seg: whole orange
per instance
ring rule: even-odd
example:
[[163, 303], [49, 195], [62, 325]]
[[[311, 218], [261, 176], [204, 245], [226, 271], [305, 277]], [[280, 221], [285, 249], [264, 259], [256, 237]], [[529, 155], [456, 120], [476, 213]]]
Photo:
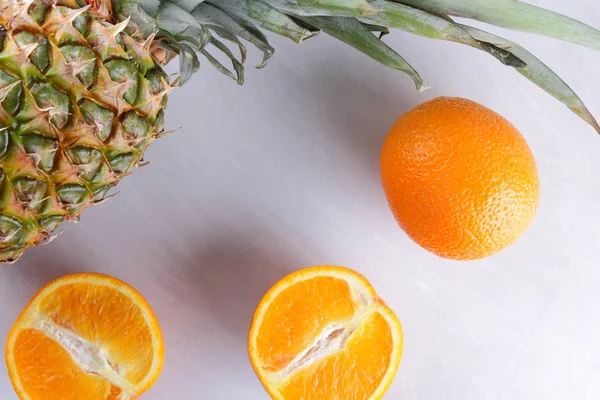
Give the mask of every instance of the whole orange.
[[494, 254], [513, 243], [528, 227], [535, 216], [539, 200], [539, 180], [536, 164], [529, 146], [516, 128], [495, 112], [475, 102], [459, 98], [440, 97], [425, 103], [406, 113], [397, 121], [386, 138], [381, 155], [381, 169], [383, 185], [391, 209], [398, 223], [413, 240], [424, 248], [442, 257], [461, 260], [479, 259]]

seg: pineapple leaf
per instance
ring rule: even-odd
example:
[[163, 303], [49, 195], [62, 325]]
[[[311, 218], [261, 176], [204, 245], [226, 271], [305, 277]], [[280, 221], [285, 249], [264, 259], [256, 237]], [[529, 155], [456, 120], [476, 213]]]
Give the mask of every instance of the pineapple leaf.
[[198, 28], [202, 28], [201, 26], [191, 14], [183, 8], [176, 4], [171, 2], [164, 2], [158, 10], [156, 17], [156, 20], [160, 28], [167, 31], [173, 35], [181, 34], [191, 27]]
[[379, 32], [379, 36], [380, 40], [383, 36], [390, 34], [390, 29], [388, 28], [390, 27], [373, 24], [371, 24], [367, 22], [363, 22], [363, 26], [364, 26], [370, 31], [375, 33]]
[[210, 40], [210, 33], [205, 26], [201, 26], [200, 28], [192, 27], [188, 27], [185, 32], [181, 34], [175, 35], [175, 39], [179, 42], [188, 44], [193, 49], [198, 52], [208, 44]]
[[146, 38], [147, 37], [155, 33], [159, 30], [158, 25], [155, 18], [151, 17], [141, 5], [133, 1], [128, 2], [124, 2], [116, 8], [119, 20], [125, 20], [128, 18], [137, 25]]
[[255, 21], [263, 28], [282, 36], [288, 37], [299, 44], [305, 40], [314, 36], [320, 32], [318, 30], [312, 31], [300, 25], [289, 16], [281, 12], [272, 6], [261, 0], [213, 0], [208, 2], [232, 15], [244, 16]]
[[586, 24], [561, 14], [516, 0], [398, 0], [398, 2], [432, 12], [477, 20], [505, 28], [539, 34], [585, 46], [600, 51], [600, 31]]
[[[147, 36], [158, 31], [158, 37], [164, 40], [161, 45], [181, 54], [181, 72], [180, 85], [186, 82], [199, 67], [198, 53], [202, 54], [220, 71], [241, 83], [243, 78], [246, 49], [239, 39], [245, 39], [263, 51], [264, 59], [261, 68], [274, 51], [265, 37], [252, 21], [266, 29], [300, 42], [322, 31], [350, 45], [386, 66], [403, 71], [410, 75], [420, 91], [426, 87], [418, 73], [407, 61], [373, 34], [379, 32], [382, 36], [388, 32], [390, 26], [426, 37], [462, 43], [486, 52], [517, 71], [567, 106], [600, 133], [600, 126], [581, 100], [565, 82], [541, 61], [519, 45], [502, 38], [472, 27], [455, 23], [448, 15], [471, 18], [507, 28], [532, 32], [569, 41], [600, 50], [600, 31], [563, 15], [515, 0], [391, 0], [118, 0], [112, 2], [120, 20], [130, 18]], [[209, 42], [232, 60], [234, 72], [230, 71], [216, 60], [205, 47]], [[237, 60], [226, 46], [211, 35], [209, 30], [222, 38], [239, 45], [242, 61]]]
[[218, 26], [210, 25], [206, 25], [210, 30], [214, 32], [220, 37], [233, 43], [237, 45], [240, 51], [241, 59], [241, 63], [244, 64], [246, 60], [247, 54], [247, 49], [238, 37], [230, 32]]
[[168, 45], [176, 51], [179, 55], [179, 64], [180, 76], [177, 84], [181, 86], [188, 82], [191, 78], [200, 68], [200, 63], [196, 54], [197, 50], [193, 46], [173, 38], [168, 32], [160, 30], [158, 36], [167, 40], [168, 40]]
[[[161, 0], [117, 0], [119, 1], [112, 0], [113, 10], [120, 16], [120, 20], [128, 16], [134, 17], [136, 13], [140, 10], [150, 18], [155, 19], [155, 17], [161, 4]], [[136, 7], [131, 7], [135, 5]]]
[[213, 37], [212, 36], [210, 43], [225, 54], [232, 62], [235, 73], [231, 71], [224, 66], [213, 56], [205, 49], [200, 50], [200, 53], [205, 56], [210, 63], [220, 72], [238, 82], [238, 84], [242, 85], [244, 81], [244, 68], [242, 63], [238, 60], [235, 57], [228, 48], [221, 42]]
[[506, 65], [511, 67], [567, 106], [600, 133], [600, 126], [581, 100], [571, 88], [556, 74], [540, 60], [523, 48], [516, 44], [500, 37], [472, 27], [455, 23], [451, 20], [436, 16], [412, 7], [382, 0], [375, 3], [383, 10], [377, 15], [360, 18], [361, 21], [389, 26], [429, 38], [457, 42], [482, 50], [490, 54]]
[[302, 20], [362, 52], [375, 60], [388, 67], [402, 71], [408, 74], [414, 81], [418, 90], [421, 91], [429, 89], [416, 70], [401, 56], [370, 32], [370, 30], [355, 18], [331, 17], [301, 17]]
[[365, 0], [264, 0], [265, 2], [278, 9], [299, 16], [332, 16], [349, 17], [375, 14], [379, 12], [378, 9]]
[[202, 3], [206, 1], [207, 0], [159, 0], [160, 2], [165, 3], [171, 2], [177, 5], [181, 8], [189, 12], [190, 12], [200, 5]]
[[271, 47], [263, 33], [250, 22], [239, 17], [229, 15], [224, 11], [213, 5], [205, 2], [201, 4], [193, 10], [191, 14], [199, 24], [214, 25], [220, 27], [234, 35], [246, 40], [254, 45], [259, 49], [262, 50], [264, 55], [262, 63], [257, 67], [260, 68], [264, 67], [269, 58], [273, 55], [274, 51], [273, 47]]
[[479, 42], [484, 50], [493, 55], [501, 60], [509, 60], [512, 58], [523, 61], [524, 65], [512, 65], [519, 73], [527, 78], [551, 95], [564, 104], [600, 133], [600, 126], [597, 121], [578, 96], [562, 79], [540, 60], [523, 48], [517, 44], [479, 29], [464, 25], [457, 24]]
[[[166, 47], [171, 50], [175, 51], [179, 56], [180, 74], [177, 84], [180, 86], [184, 85], [200, 68], [200, 64], [196, 53], [197, 53], [200, 47], [195, 38], [180, 37], [176, 38], [167, 31], [160, 29], [156, 37], [161, 39], [161, 45]], [[211, 36], [209, 32], [205, 30], [205, 35]]]

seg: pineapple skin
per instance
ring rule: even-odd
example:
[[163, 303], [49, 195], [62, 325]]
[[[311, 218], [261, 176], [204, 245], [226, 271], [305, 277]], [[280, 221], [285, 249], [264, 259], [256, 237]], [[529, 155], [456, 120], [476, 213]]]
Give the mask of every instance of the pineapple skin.
[[163, 133], [164, 111], [171, 86], [166, 75], [152, 57], [153, 38], [143, 39], [127, 28], [127, 21], [116, 23], [111, 18], [109, 10], [89, 5], [84, 0], [0, 0], [0, 262], [14, 262], [27, 249], [48, 240], [63, 221], [77, 221], [84, 209], [105, 200], [108, 192], [124, 177], [142, 164], [145, 148]]

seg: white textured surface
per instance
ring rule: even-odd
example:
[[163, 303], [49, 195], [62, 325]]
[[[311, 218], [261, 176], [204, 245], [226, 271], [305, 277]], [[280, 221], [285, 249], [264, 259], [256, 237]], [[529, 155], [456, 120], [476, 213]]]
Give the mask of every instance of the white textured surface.
[[[272, 39], [278, 51], [265, 71], [248, 70], [247, 83], [242, 89], [206, 66], [189, 85], [173, 94], [168, 113], [168, 126], [183, 129], [154, 145], [147, 154], [151, 164], [120, 185], [120, 196], [86, 213], [81, 224], [71, 226], [53, 244], [30, 251], [16, 265], [0, 267], [0, 337], [3, 341], [16, 317], [36, 290], [52, 278], [79, 271], [99, 271], [124, 279], [142, 291], [158, 314], [166, 337], [167, 357], [163, 376], [143, 400], [200, 399], [267, 399], [246, 358], [246, 334], [255, 307], [268, 288], [290, 271], [311, 265], [328, 263], [349, 266], [365, 274], [402, 320], [405, 334], [405, 350], [398, 376], [386, 398], [404, 400], [530, 400], [600, 399], [600, 137], [567, 109], [513, 71], [487, 55], [459, 45], [395, 33], [386, 39], [412, 62], [433, 89], [420, 95], [405, 75], [388, 70], [323, 35], [299, 47], [283, 39]], [[537, 158], [543, 189], [540, 208], [533, 226], [516, 245], [484, 261], [461, 263], [436, 258], [413, 244], [394, 222], [380, 186], [378, 155], [386, 131], [403, 112], [438, 95], [462, 96], [478, 101], [504, 115], [522, 131]], [[600, 116], [600, 53], [536, 36], [496, 30], [526, 46], [556, 70], [578, 92], [596, 116]], [[600, 6], [594, 0], [539, 0], [534, 2], [599, 26]], [[3, 362], [0, 366], [0, 399], [15, 399]]]

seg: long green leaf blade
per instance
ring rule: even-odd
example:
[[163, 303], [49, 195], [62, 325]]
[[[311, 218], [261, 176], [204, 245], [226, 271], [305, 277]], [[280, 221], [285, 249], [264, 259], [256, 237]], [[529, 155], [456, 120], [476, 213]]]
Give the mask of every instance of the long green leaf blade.
[[382, 11], [376, 15], [356, 18], [363, 23], [382, 25], [412, 33], [417, 35], [434, 39], [439, 39], [458, 42], [471, 45], [476, 45], [477, 43], [474, 38], [458, 27], [452, 21], [433, 15], [428, 12], [409, 6], [392, 2], [387, 0], [379, 0], [374, 2]]
[[180, 78], [177, 85], [181, 86], [188, 82], [191, 78], [194, 73], [198, 71], [200, 67], [200, 63], [196, 54], [194, 50], [189, 46], [184, 44], [180, 44], [180, 48], [181, 48], [179, 57], [180, 67]]
[[388, 67], [402, 71], [408, 74], [414, 81], [418, 90], [422, 91], [428, 88], [416, 70], [401, 56], [370, 32], [371, 31], [355, 18], [329, 17], [301, 17], [302, 20], [362, 52], [375, 60]]
[[254, 45], [264, 53], [263, 63], [258, 66], [263, 67], [274, 52], [263, 33], [248, 21], [244, 21], [238, 17], [229, 15], [224, 11], [210, 3], [204, 2], [194, 9], [191, 13], [198, 23], [203, 24], [213, 24], [219, 26], [229, 32], [246, 40]]
[[156, 33], [159, 29], [158, 25], [155, 19], [150, 15], [138, 4], [134, 2], [124, 2], [114, 9], [120, 21], [129, 18], [140, 28], [142, 33], [147, 37], [154, 33]]
[[166, 3], [170, 2], [175, 4], [187, 11], [190, 12], [195, 8], [206, 0], [160, 0], [161, 2]]
[[240, 86], [244, 83], [244, 67], [241, 62], [236, 59], [236, 58], [231, 52], [228, 47], [218, 40], [212, 37], [210, 43], [227, 56], [231, 60], [235, 73], [232, 72], [220, 63], [215, 57], [210, 54], [206, 48], [200, 51], [202, 55], [204, 55], [211, 64], [214, 67], [220, 72], [225, 75], [237, 81]]
[[174, 35], [181, 34], [185, 32], [190, 27], [201, 29], [201, 26], [188, 11], [173, 3], [169, 2], [165, 2], [158, 10], [156, 17], [156, 20], [160, 28]]
[[524, 62], [523, 66], [516, 65], [514, 67], [517, 71], [564, 104], [600, 133], [600, 125], [575, 92], [562, 79], [540, 60], [519, 45], [515, 43], [476, 28], [464, 25], [457, 24], [479, 42], [485, 50], [501, 60], [505, 59], [511, 55]]
[[265, 2], [282, 11], [288, 12], [300, 16], [338, 16], [347, 17], [367, 15], [378, 13], [378, 9], [365, 0], [264, 0]]
[[539, 34], [585, 46], [600, 51], [600, 31], [586, 24], [561, 14], [516, 0], [397, 0], [401, 3], [437, 13], [474, 19], [505, 28]]
[[399, 29], [429, 38], [450, 41], [464, 44], [487, 52], [492, 55], [506, 65], [512, 67], [524, 76], [567, 106], [600, 133], [600, 127], [598, 123], [575, 92], [555, 73], [541, 61], [522, 47], [514, 43], [500, 37], [472, 27], [455, 23], [451, 21], [412, 7], [383, 0], [375, 2], [382, 10], [381, 14], [360, 18], [361, 21], [383, 25]]
[[314, 36], [320, 32], [318, 30], [312, 31], [303, 27], [298, 24], [289, 16], [285, 14], [261, 0], [211, 0], [210, 3], [224, 10], [230, 14], [243, 15], [255, 21], [263, 28], [282, 36], [288, 37], [297, 43], [301, 43], [305, 40]]

